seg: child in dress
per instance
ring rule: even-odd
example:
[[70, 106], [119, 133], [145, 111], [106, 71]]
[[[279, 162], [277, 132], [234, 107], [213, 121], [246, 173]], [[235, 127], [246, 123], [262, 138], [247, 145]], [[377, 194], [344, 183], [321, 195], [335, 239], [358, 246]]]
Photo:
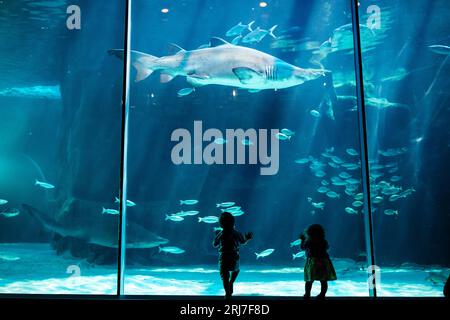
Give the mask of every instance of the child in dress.
[[324, 299], [328, 288], [328, 281], [332, 281], [337, 279], [334, 267], [330, 259], [327, 251], [329, 247], [328, 243], [325, 238], [325, 232], [323, 227], [318, 224], [313, 224], [306, 229], [305, 232], [300, 235], [301, 245], [300, 243], [301, 249], [305, 251], [306, 261], [304, 269], [305, 291], [304, 298], [310, 298], [312, 286], [314, 281], [317, 280], [321, 282], [321, 289], [320, 294], [316, 297]]

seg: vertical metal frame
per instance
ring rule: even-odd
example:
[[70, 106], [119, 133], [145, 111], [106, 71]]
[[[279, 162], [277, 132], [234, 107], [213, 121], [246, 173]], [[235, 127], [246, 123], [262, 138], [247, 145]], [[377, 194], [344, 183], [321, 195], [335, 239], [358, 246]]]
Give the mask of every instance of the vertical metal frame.
[[126, 221], [127, 177], [127, 164], [128, 142], [128, 130], [129, 108], [129, 96], [130, 74], [130, 55], [131, 33], [131, 8], [132, 0], [125, 0], [125, 22], [124, 45], [123, 74], [122, 103], [122, 115], [121, 138], [121, 152], [120, 175], [120, 184], [119, 197], [120, 201], [119, 218], [118, 243], [118, 260], [117, 283], [117, 295], [124, 295], [124, 278], [126, 255]]
[[[370, 178], [368, 157], [367, 134], [365, 100], [362, 59], [360, 26], [359, 17], [359, 4], [358, 0], [350, 0], [351, 4], [354, 46], [355, 73], [356, 79], [357, 101], [358, 111], [359, 137], [360, 142], [361, 160], [362, 186], [363, 187], [364, 203], [363, 207], [364, 213], [365, 235], [365, 241], [367, 256], [367, 260], [368, 266], [375, 266], [374, 240], [373, 235], [373, 225], [370, 194]], [[373, 297], [377, 296], [376, 286], [377, 286], [375, 274], [376, 268], [373, 267], [369, 269], [371, 273], [371, 284], [368, 277], [369, 289], [369, 295]]]

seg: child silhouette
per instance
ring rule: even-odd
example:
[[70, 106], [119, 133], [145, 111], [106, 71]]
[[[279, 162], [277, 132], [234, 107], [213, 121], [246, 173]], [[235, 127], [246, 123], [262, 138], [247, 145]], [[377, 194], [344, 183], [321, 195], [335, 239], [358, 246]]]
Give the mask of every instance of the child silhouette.
[[213, 247], [218, 247], [219, 255], [219, 265], [220, 275], [222, 280], [226, 298], [230, 299], [233, 293], [233, 285], [239, 273], [239, 248], [241, 244], [246, 244], [254, 235], [250, 232], [244, 235], [234, 228], [235, 222], [234, 216], [230, 212], [225, 212], [221, 214], [219, 221], [222, 230], [217, 232], [216, 233], [213, 243]]

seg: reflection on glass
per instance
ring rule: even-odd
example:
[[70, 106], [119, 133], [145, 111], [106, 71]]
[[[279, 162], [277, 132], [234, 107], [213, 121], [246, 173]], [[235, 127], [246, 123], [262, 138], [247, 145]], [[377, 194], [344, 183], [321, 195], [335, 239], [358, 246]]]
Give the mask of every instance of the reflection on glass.
[[121, 113], [120, 106], [122, 69], [104, 65], [108, 57], [107, 50], [123, 42], [123, 9], [120, 1], [109, 3], [83, 1], [78, 5], [81, 12], [81, 29], [72, 28], [67, 10], [71, 3], [64, 1], [7, 1], [0, 2], [1, 42], [8, 44], [8, 50], [2, 50], [0, 61], [0, 293], [91, 294], [114, 294], [117, 280], [117, 216], [114, 211], [119, 207], [114, 201], [119, 185], [120, 133]]
[[408, 1], [377, 1], [376, 7], [369, 1], [361, 1], [360, 19], [370, 27], [362, 34], [365, 98], [367, 108], [368, 140], [370, 167], [372, 210], [374, 218], [374, 233], [376, 261], [381, 271], [378, 296], [441, 296], [444, 284], [449, 274], [450, 257], [448, 248], [450, 220], [448, 214], [448, 170], [444, 170], [449, 156], [448, 133], [448, 89], [449, 84], [448, 69], [449, 21], [441, 17], [447, 16], [449, 10], [447, 1], [417, 1], [413, 3]]
[[[237, 230], [254, 232], [254, 239], [239, 250], [241, 271], [233, 291], [239, 295], [302, 295], [304, 257], [300, 253], [298, 236], [309, 224], [320, 223], [325, 227], [338, 280], [331, 283], [328, 294], [336, 296], [368, 296], [364, 238], [359, 141], [355, 96], [355, 80], [350, 3], [343, 1], [284, 1], [244, 4], [240, 1], [184, 1], [172, 5], [166, 13], [153, 2], [134, 0], [132, 11], [132, 58], [131, 104], [129, 142], [128, 198], [136, 204], [127, 211], [128, 224], [138, 225], [152, 235], [147, 250], [133, 247], [133, 229], [129, 226], [125, 288], [125, 294], [176, 295], [224, 295], [217, 264], [218, 254], [212, 243], [221, 212], [230, 211], [235, 217]], [[119, 46], [112, 53], [120, 58], [123, 52]], [[314, 285], [313, 294], [319, 291], [319, 285]]]

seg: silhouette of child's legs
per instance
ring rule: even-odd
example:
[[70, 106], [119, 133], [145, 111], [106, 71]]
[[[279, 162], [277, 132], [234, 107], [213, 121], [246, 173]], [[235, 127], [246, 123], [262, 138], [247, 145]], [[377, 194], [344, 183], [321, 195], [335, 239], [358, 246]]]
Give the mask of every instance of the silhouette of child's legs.
[[313, 283], [313, 281], [305, 281], [305, 293], [304, 297], [307, 298], [309, 298], [310, 297]]
[[233, 285], [239, 273], [239, 271], [234, 271], [231, 273], [230, 284], [230, 295], [233, 294]]
[[328, 282], [326, 281], [320, 281], [321, 285], [321, 290], [319, 295], [317, 296], [323, 298], [324, 298], [328, 289]]
[[230, 296], [230, 273], [229, 271], [223, 270], [221, 268], [220, 273], [223, 282], [223, 286], [225, 291], [225, 294], [227, 298]]

